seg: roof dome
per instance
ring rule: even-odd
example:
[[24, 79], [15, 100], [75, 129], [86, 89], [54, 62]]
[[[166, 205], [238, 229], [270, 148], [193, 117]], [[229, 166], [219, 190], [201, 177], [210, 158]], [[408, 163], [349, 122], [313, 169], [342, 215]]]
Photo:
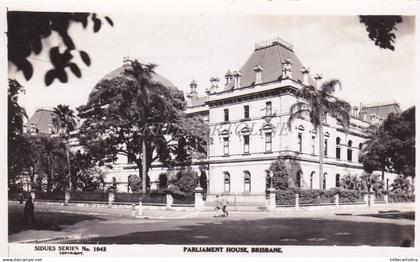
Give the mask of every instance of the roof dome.
[[[166, 87], [173, 89], [177, 89], [177, 87], [170, 81], [166, 78], [156, 73], [152, 73], [152, 81], [159, 83]], [[118, 68], [105, 75], [105, 76], [98, 81], [98, 83], [99, 83], [104, 80], [109, 80], [116, 77], [123, 76], [124, 72], [125, 66], [122, 66]], [[97, 84], [92, 90], [89, 95], [89, 99], [91, 96], [91, 95], [97, 91]]]

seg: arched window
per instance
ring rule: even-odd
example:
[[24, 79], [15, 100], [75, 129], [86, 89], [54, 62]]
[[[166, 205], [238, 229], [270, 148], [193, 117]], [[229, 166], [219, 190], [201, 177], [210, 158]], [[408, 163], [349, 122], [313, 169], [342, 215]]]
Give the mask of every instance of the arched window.
[[295, 184], [296, 182], [296, 187], [300, 188], [302, 185], [302, 172], [300, 169], [296, 174], [296, 179]]
[[341, 147], [340, 149], [341, 140], [338, 136], [336, 139], [336, 157], [337, 159], [341, 159]]
[[347, 156], [347, 160], [350, 161], [352, 161], [352, 147], [351, 149], [352, 145], [352, 141], [350, 139], [348, 142]]
[[226, 192], [230, 192], [230, 174], [228, 172], [224, 172], [224, 191]]
[[362, 152], [363, 144], [364, 143], [359, 143], [359, 153], [358, 162], [361, 163], [361, 158], [360, 157]]
[[251, 176], [249, 171], [244, 171], [244, 192], [251, 192]]
[[313, 180], [316, 173], [313, 171], [312, 171], [310, 175], [310, 189], [313, 189]]
[[322, 189], [325, 190], [326, 190], [327, 177], [327, 173], [324, 173], [323, 178], [323, 185]]
[[340, 174], [336, 174], [336, 181], [335, 185], [336, 187], [340, 187], [341, 186], [340, 179]]

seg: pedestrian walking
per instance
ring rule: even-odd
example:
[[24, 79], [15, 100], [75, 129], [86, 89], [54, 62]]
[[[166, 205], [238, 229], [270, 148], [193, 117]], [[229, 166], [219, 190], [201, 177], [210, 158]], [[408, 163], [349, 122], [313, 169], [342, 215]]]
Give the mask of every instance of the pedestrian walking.
[[229, 214], [227, 210], [228, 201], [227, 200], [225, 197], [225, 196], [222, 195], [222, 199], [221, 202], [222, 206], [222, 210], [223, 216], [228, 216]]
[[20, 204], [23, 204], [24, 200], [24, 197], [22, 192], [20, 192], [18, 198]]
[[215, 216], [213, 217], [217, 217], [222, 216], [222, 204], [220, 199], [218, 194], [217, 196], [216, 194], [215, 207]]
[[22, 222], [26, 223], [30, 221], [31, 224], [35, 224], [34, 208], [34, 204], [31, 196], [29, 196], [26, 202], [24, 207], [24, 211], [22, 219]]

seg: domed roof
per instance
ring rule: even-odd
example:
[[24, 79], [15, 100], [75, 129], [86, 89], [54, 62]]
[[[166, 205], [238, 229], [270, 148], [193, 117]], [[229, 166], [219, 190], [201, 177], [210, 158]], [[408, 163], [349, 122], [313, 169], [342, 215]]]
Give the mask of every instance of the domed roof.
[[[152, 73], [152, 81], [155, 82], [159, 83], [166, 87], [176, 89], [178, 88], [170, 81], [166, 78], [156, 73]], [[125, 67], [123, 66], [122, 66], [118, 68], [105, 75], [103, 78], [98, 81], [98, 83], [99, 83], [104, 80], [109, 80], [116, 77], [123, 76]], [[89, 95], [90, 98], [92, 94], [97, 91], [97, 84], [92, 90], [90, 94]]]

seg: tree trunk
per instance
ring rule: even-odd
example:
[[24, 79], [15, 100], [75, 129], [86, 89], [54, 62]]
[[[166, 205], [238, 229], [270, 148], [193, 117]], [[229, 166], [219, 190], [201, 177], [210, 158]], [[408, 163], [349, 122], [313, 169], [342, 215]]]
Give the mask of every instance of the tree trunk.
[[52, 156], [50, 156], [49, 159], [50, 170], [49, 171], [47, 174], [47, 192], [49, 193], [51, 190], [51, 181], [53, 174], [53, 165]]
[[144, 138], [142, 140], [142, 192], [145, 193], [146, 193], [146, 188], [147, 170], [146, 166], [147, 164], [147, 160], [146, 151], [147, 153], [146, 146], [146, 142]]
[[68, 169], [69, 184], [69, 188], [67, 188], [71, 191], [73, 187], [72, 183], [71, 168], [70, 157], [69, 146], [69, 142], [67, 139], [66, 144], [66, 153]]
[[319, 136], [319, 189], [323, 189], [323, 169], [324, 151], [324, 139], [323, 128], [322, 121], [318, 128]]

